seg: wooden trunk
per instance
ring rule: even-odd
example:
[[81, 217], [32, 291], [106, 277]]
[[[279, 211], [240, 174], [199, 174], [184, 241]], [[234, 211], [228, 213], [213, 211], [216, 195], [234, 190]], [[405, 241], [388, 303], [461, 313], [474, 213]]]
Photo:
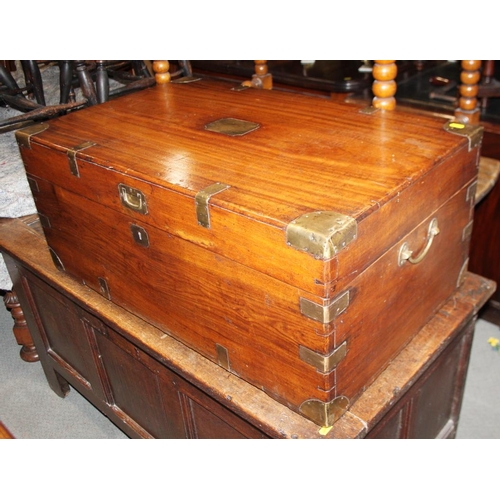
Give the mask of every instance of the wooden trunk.
[[348, 408], [460, 285], [467, 267], [481, 129], [398, 112], [376, 112], [319, 98], [255, 89], [237, 90], [222, 82], [197, 81], [159, 86], [17, 132], [18, 143], [55, 264], [114, 302], [169, 333], [200, 353], [320, 425], [330, 425]]

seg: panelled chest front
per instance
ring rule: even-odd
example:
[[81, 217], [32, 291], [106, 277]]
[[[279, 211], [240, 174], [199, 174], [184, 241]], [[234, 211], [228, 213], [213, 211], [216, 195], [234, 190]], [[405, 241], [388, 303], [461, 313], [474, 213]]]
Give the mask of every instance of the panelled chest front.
[[395, 111], [367, 113], [356, 107], [309, 96], [253, 89], [239, 91], [227, 83], [204, 80], [158, 86], [16, 132], [20, 149], [55, 264], [113, 301], [159, 327], [228, 370], [265, 391], [270, 396], [323, 426], [336, 420], [455, 291], [467, 266], [481, 129]]

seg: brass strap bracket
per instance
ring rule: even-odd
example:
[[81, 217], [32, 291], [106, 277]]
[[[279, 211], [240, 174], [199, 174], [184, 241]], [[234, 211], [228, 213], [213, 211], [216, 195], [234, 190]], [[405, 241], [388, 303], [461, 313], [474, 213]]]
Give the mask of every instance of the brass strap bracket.
[[17, 142], [20, 147], [24, 147], [31, 150], [31, 137], [36, 134], [38, 134], [48, 129], [49, 125], [45, 123], [40, 123], [16, 131], [15, 135]]
[[97, 144], [91, 141], [87, 141], [74, 147], [67, 150], [67, 156], [68, 156], [70, 172], [76, 177], [80, 177], [80, 174], [77, 162], [77, 156], [76, 158], [77, 153], [92, 146]]
[[217, 183], [211, 185], [196, 194], [195, 199], [196, 216], [197, 218], [198, 224], [206, 228], [210, 228], [211, 226], [210, 222], [209, 201], [211, 197], [229, 188], [229, 185], [217, 182]]

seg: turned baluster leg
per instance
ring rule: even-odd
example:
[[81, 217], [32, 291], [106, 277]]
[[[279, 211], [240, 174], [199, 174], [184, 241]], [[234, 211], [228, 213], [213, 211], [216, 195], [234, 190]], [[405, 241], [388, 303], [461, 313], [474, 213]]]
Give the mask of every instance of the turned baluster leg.
[[20, 304], [17, 296], [14, 291], [8, 291], [4, 297], [4, 302], [7, 308], [11, 313], [14, 320], [13, 332], [18, 344], [22, 346], [20, 353], [20, 357], [27, 362], [34, 362], [40, 359], [35, 347], [30, 333]]
[[147, 78], [152, 76], [147, 66], [143, 60], [134, 60], [130, 62], [132, 63], [131, 64], [134, 72], [136, 76], [141, 76]]
[[165, 84], [171, 82], [171, 76], [169, 72], [170, 66], [169, 62], [165, 60], [160, 61], [153, 61], [153, 70], [155, 74], [155, 79], [157, 84]]
[[180, 60], [178, 61], [181, 68], [182, 68], [183, 74], [186, 77], [192, 77], [193, 75], [192, 67], [190, 61], [188, 60]]
[[79, 60], [75, 61], [75, 65], [80, 85], [81, 90], [84, 96], [87, 100], [89, 105], [94, 105], [98, 103], [97, 96], [94, 89], [93, 82], [85, 62], [85, 61]]
[[396, 105], [395, 97], [397, 86], [395, 79], [397, 75], [397, 65], [395, 64], [395, 60], [376, 60], [372, 72], [374, 80], [372, 87], [372, 89], [374, 96], [372, 104], [375, 108], [387, 110], [394, 110]]
[[459, 90], [460, 95], [459, 100], [459, 106], [455, 111], [455, 119], [466, 124], [478, 124], [480, 120], [480, 110], [477, 97], [479, 89], [478, 83], [481, 77], [481, 60], [470, 60], [468, 61], [462, 61], [462, 69], [460, 77], [461, 83]]
[[[494, 78], [495, 62], [494, 60], [488, 60], [483, 62], [481, 73], [481, 80], [480, 85], [487, 85], [491, 83]], [[480, 100], [480, 106], [483, 110], [488, 106], [488, 97], [482, 97]]]
[[70, 99], [70, 93], [72, 88], [73, 68], [73, 61], [67, 60], [61, 60], [57, 62], [59, 66], [60, 96], [60, 104], [67, 104]]
[[107, 72], [104, 66], [105, 60], [96, 60], [96, 89], [97, 99], [98, 103], [103, 103], [109, 100], [109, 80]]
[[46, 104], [43, 87], [43, 83], [40, 70], [36, 61], [32, 60], [22, 60], [21, 63], [25, 77], [27, 86], [30, 88], [37, 103], [45, 106]]
[[245, 81], [241, 84], [246, 87], [250, 87], [262, 89], [271, 90], [272, 88], [272, 75], [268, 71], [267, 60], [255, 60], [255, 73], [252, 77], [252, 80]]

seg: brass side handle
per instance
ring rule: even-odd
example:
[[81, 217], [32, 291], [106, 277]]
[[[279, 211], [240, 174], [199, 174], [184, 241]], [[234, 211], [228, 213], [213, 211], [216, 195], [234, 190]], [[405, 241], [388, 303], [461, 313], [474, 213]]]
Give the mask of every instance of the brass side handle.
[[437, 219], [433, 218], [430, 223], [428, 229], [427, 237], [425, 246], [417, 256], [413, 257], [412, 256], [414, 252], [410, 250], [408, 245], [405, 241], [401, 247], [399, 253], [399, 266], [401, 266], [407, 261], [413, 264], [417, 264], [421, 262], [425, 257], [429, 251], [436, 235], [440, 232]]
[[145, 195], [139, 190], [126, 185], [121, 183], [118, 185], [118, 189], [122, 205], [132, 210], [140, 213], [144, 215], [148, 213]]

